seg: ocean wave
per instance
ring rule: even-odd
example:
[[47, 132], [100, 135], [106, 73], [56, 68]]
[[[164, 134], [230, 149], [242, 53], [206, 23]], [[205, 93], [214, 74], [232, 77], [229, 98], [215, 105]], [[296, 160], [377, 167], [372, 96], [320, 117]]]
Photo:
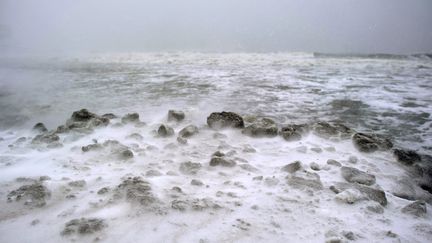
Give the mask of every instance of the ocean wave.
[[427, 60], [432, 59], [432, 54], [430, 53], [405, 54], [400, 54], [378, 53], [361, 54], [349, 53], [326, 53], [314, 52], [313, 55], [316, 58], [355, 58], [376, 59], [425, 59]]

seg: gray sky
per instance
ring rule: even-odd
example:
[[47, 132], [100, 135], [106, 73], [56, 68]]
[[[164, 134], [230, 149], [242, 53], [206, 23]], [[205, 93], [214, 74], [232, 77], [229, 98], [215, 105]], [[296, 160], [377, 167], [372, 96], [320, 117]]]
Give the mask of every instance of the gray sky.
[[0, 0], [0, 46], [21, 50], [46, 52], [103, 51], [264, 51], [310, 51], [333, 52], [372, 52], [405, 53], [432, 52], [432, 0], [265, 0], [74, 0]]

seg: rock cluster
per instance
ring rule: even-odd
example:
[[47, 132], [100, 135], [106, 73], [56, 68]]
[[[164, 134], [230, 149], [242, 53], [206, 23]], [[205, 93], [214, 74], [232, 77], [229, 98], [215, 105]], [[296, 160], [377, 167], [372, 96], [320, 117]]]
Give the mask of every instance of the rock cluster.
[[272, 119], [266, 118], [260, 118], [253, 122], [252, 124], [245, 127], [242, 132], [244, 134], [253, 137], [273, 137], [277, 136], [278, 132], [278, 128], [276, 124]]
[[291, 124], [282, 127], [279, 133], [286, 141], [296, 141], [301, 140], [303, 135], [307, 134], [309, 131], [309, 125], [305, 124]]
[[59, 133], [66, 132], [71, 130], [84, 131], [87, 129], [91, 129], [97, 127], [105, 126], [109, 124], [109, 120], [110, 119], [99, 116], [94, 113], [90, 112], [86, 109], [81, 109], [81, 110], [73, 112], [71, 118], [67, 120], [65, 125], [58, 128], [57, 129], [57, 133]]
[[97, 218], [82, 218], [80, 219], [75, 219], [71, 220], [65, 224], [65, 226], [61, 234], [65, 236], [76, 234], [85, 235], [94, 233], [100, 231], [108, 226], [105, 222], [105, 220]]
[[357, 190], [364, 195], [366, 199], [372, 200], [377, 202], [383, 206], [387, 206], [387, 200], [385, 192], [383, 190], [363, 185], [356, 183], [337, 183], [333, 186], [333, 190], [335, 193], [339, 193], [348, 189], [355, 189]]
[[115, 190], [115, 198], [124, 198], [129, 202], [144, 206], [150, 206], [155, 203], [159, 201], [152, 193], [150, 183], [144, 180], [140, 177], [128, 177], [120, 184], [119, 184]]
[[239, 115], [233, 112], [228, 112], [222, 111], [224, 112], [217, 112], [211, 113], [209, 117], [207, 119], [207, 123], [209, 127], [216, 129], [224, 128], [228, 127], [235, 128], [244, 128], [244, 123], [243, 118]]
[[394, 149], [393, 152], [394, 156], [396, 157], [397, 161], [402, 163], [406, 165], [411, 165], [413, 164], [421, 161], [421, 159], [420, 155], [416, 152], [412, 150]]
[[327, 138], [334, 137], [349, 138], [354, 132], [355, 131], [342, 124], [331, 124], [327, 122], [318, 122], [314, 124], [313, 123], [312, 128], [313, 130], [316, 135], [322, 137]]
[[197, 172], [201, 169], [202, 165], [200, 163], [196, 163], [188, 161], [189, 162], [184, 162], [180, 164], [179, 169], [179, 171], [185, 174], [193, 175], [197, 174]]
[[22, 186], [17, 189], [10, 192], [7, 196], [8, 202], [17, 201], [23, 201], [25, 205], [33, 207], [41, 207], [46, 205], [46, 201], [51, 195], [51, 193], [45, 186], [38, 182], [35, 182], [37, 183]]
[[168, 113], [168, 121], [175, 121], [179, 122], [185, 119], [185, 115], [183, 111], [173, 110], [169, 110]]
[[140, 122], [140, 118], [138, 113], [131, 113], [127, 114], [121, 118], [122, 123], [135, 123]]
[[375, 184], [376, 178], [375, 180], [375, 176], [362, 171], [352, 167], [348, 167], [344, 166], [341, 169], [341, 173], [343, 178], [347, 181], [349, 182], [362, 184], [367, 185], [371, 185]]
[[193, 125], [189, 125], [187, 126], [181, 130], [180, 129], [179, 136], [179, 137], [184, 138], [188, 138], [193, 136], [199, 132], [198, 127], [197, 127]]
[[33, 126], [33, 130], [40, 133], [44, 133], [48, 131], [48, 130], [43, 123], [37, 123]]
[[[33, 144], [58, 144], [67, 134], [81, 136], [81, 132], [90, 132], [93, 128], [106, 126], [113, 118], [116, 126], [134, 129], [127, 137], [127, 146], [115, 140], [96, 141], [81, 147], [82, 157], [96, 155], [107, 155], [115, 158], [115, 162], [136, 157], [127, 161], [140, 163], [145, 168], [139, 173], [143, 176], [123, 178], [120, 184], [98, 186], [97, 190], [90, 190], [93, 182], [82, 180], [68, 180], [62, 186], [62, 190], [69, 192], [82, 192], [88, 190], [100, 199], [94, 206], [124, 200], [134, 205], [134, 209], [147, 212], [163, 207], [164, 212], [176, 210], [182, 212], [222, 208], [233, 210], [241, 205], [250, 184], [243, 182], [246, 176], [255, 185], [262, 185], [269, 195], [277, 191], [283, 193], [293, 189], [307, 196], [330, 193], [337, 203], [355, 204], [364, 203], [359, 209], [378, 214], [395, 208], [402, 213], [420, 217], [427, 215], [427, 204], [432, 201], [431, 193], [432, 170], [432, 157], [420, 154], [415, 151], [398, 148], [392, 150], [393, 156], [413, 175], [414, 179], [398, 178], [394, 180], [397, 189], [382, 189], [377, 183], [380, 166], [375, 163], [366, 164], [366, 159], [375, 158], [364, 154], [355, 156], [342, 152], [345, 159], [338, 161], [329, 158], [325, 165], [320, 158], [304, 162], [294, 161], [283, 166], [274, 165], [269, 171], [260, 161], [253, 166], [247, 161], [261, 157], [250, 154], [265, 151], [268, 147], [259, 147], [260, 141], [253, 147], [249, 144], [227, 144], [232, 140], [222, 133], [250, 136], [245, 141], [250, 141], [254, 138], [263, 138], [266, 145], [285, 140], [285, 143], [300, 140], [310, 134], [331, 140], [349, 139], [362, 154], [393, 149], [393, 142], [378, 134], [359, 133], [341, 124], [332, 122], [319, 122], [303, 124], [278, 125], [274, 120], [263, 117], [243, 118], [238, 114], [231, 112], [213, 112], [207, 119], [208, 127], [198, 127], [194, 125], [186, 125], [184, 112], [172, 110], [168, 111], [168, 119], [151, 131], [161, 143], [165, 143], [164, 150], [143, 142], [143, 132], [137, 124], [142, 124], [138, 113], [130, 113], [120, 118], [111, 113], [100, 116], [83, 109], [74, 112], [66, 124], [53, 131], [48, 131], [42, 123], [36, 124], [33, 129]], [[40, 207], [44, 206], [51, 194], [43, 180], [21, 178], [19, 183], [30, 183], [10, 192], [7, 196], [9, 202], [20, 201], [29, 206]], [[72, 219], [66, 223], [61, 235], [84, 234], [91, 234], [107, 227], [105, 220], [94, 218]], [[331, 145], [320, 146], [308, 140], [299, 147], [284, 146], [292, 151], [324, 156], [336, 151]], [[200, 156], [209, 152], [201, 149], [213, 147], [221, 150], [213, 153], [206, 164], [188, 161], [180, 163], [169, 157], [174, 156], [190, 156], [199, 161]], [[407, 200], [413, 201], [403, 207], [387, 207], [387, 197], [386, 192]], [[196, 141], [201, 142], [210, 131], [217, 143], [208, 143], [191, 153], [185, 152], [186, 148], [197, 149]], [[195, 198], [205, 190], [226, 201], [219, 203], [210, 198]], [[163, 153], [166, 160], [146, 163], [147, 152], [152, 156], [158, 153]], [[357, 234], [350, 231], [344, 231], [336, 236], [351, 240], [359, 238]], [[221, 188], [205, 176], [216, 175], [225, 178]], [[325, 197], [310, 198], [311, 210]], [[163, 187], [165, 183], [151, 185], [169, 177], [169, 189]], [[22, 145], [31, 139], [22, 136], [15, 142]], [[214, 131], [213, 129], [230, 128], [239, 130], [225, 131]], [[285, 200], [290, 203], [301, 202], [292, 197]], [[66, 198], [78, 198], [79, 194], [70, 194]], [[237, 181], [231, 179], [238, 174], [243, 176]], [[175, 185], [176, 178], [181, 178], [181, 183]], [[277, 200], [283, 201], [282, 196], [276, 195]], [[174, 143], [176, 139], [184, 147]], [[302, 158], [311, 154], [300, 154]], [[165, 165], [169, 167], [169, 171], [163, 169]], [[330, 180], [320, 180], [331, 176]], [[177, 133], [173, 130], [183, 128]], [[257, 192], [262, 192], [262, 188], [258, 188]], [[113, 168], [121, 163], [113, 164]], [[72, 152], [78, 151], [73, 147]], [[252, 208], [259, 211], [257, 206]], [[383, 154], [377, 153], [377, 157]]]
[[388, 139], [376, 134], [357, 133], [353, 135], [353, 142], [357, 149], [362, 152], [368, 152], [368, 153], [377, 151], [378, 150], [388, 150], [392, 148], [393, 147], [393, 143]]
[[219, 166], [228, 167], [232, 167], [236, 166], [236, 162], [228, 158], [226, 158], [224, 154], [218, 151], [213, 154], [211, 159], [209, 163], [210, 166]]
[[163, 125], [160, 125], [157, 131], [158, 135], [162, 137], [169, 137], [174, 135], [174, 129], [168, 126], [161, 124]]
[[129, 159], [134, 157], [133, 153], [128, 146], [122, 144], [116, 140], [107, 140], [101, 144], [99, 143], [90, 144], [82, 147], [81, 150], [84, 152], [88, 152], [104, 150], [113, 156], [119, 159]]
[[423, 201], [416, 201], [414, 202], [409, 204], [402, 208], [401, 211], [404, 213], [413, 215], [419, 217], [426, 215], [427, 211], [427, 204]]

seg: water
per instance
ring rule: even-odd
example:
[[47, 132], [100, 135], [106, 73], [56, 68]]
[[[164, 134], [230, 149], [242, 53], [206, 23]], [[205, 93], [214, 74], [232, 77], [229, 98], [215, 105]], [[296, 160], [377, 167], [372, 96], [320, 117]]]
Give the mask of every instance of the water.
[[[344, 56], [314, 57], [312, 53], [237, 54], [184, 53], [107, 53], [53, 58], [15, 59], [2, 59], [0, 67], [0, 242], [94, 241], [111, 242], [322, 242], [335, 238], [345, 239], [349, 231], [358, 242], [394, 242], [425, 242], [432, 237], [431, 210], [420, 218], [401, 213], [401, 208], [412, 202], [394, 195], [401, 191], [431, 204], [432, 195], [418, 186], [420, 178], [412, 177], [411, 169], [396, 161], [391, 151], [360, 153], [349, 139], [327, 139], [310, 132], [299, 141], [287, 142], [279, 136], [271, 138], [251, 138], [236, 129], [213, 130], [206, 125], [206, 118], [212, 112], [226, 110], [236, 112], [244, 116], [263, 116], [272, 118], [278, 125], [321, 121], [340, 122], [358, 131], [378, 133], [391, 138], [396, 147], [410, 148], [422, 153], [430, 153], [432, 149], [431, 117], [432, 107], [432, 61], [426, 57], [418, 56], [390, 58]], [[120, 117], [127, 113], [139, 112], [141, 124], [121, 124], [121, 118], [111, 120], [110, 125], [87, 133], [74, 132], [59, 134], [61, 146], [52, 148], [31, 143], [36, 134], [31, 128], [36, 122], [44, 122], [50, 131], [65, 123], [72, 112], [84, 108], [98, 114], [113, 113]], [[387, 205], [381, 206], [354, 188], [335, 195], [330, 186], [348, 182], [341, 176], [340, 168], [327, 163], [328, 159], [338, 160], [344, 166], [354, 167], [376, 177], [376, 183], [370, 187], [384, 191], [388, 201]], [[30, 207], [34, 201], [6, 200], [9, 194], [22, 186], [40, 183], [51, 193], [43, 207]], [[102, 230], [90, 233], [62, 235], [66, 223], [78, 218], [99, 218], [107, 224]], [[187, 145], [180, 144], [175, 137], [160, 138], [156, 131], [161, 123], [170, 125], [177, 134], [186, 125], [195, 124], [200, 132], [187, 140]], [[155, 201], [149, 205], [143, 205], [124, 195], [120, 185], [133, 176], [140, 176], [149, 186], [138, 189], [138, 197]], [[322, 184], [321, 190], [290, 184], [295, 176], [318, 177]], [[235, 167], [210, 166], [209, 161], [216, 150], [225, 153], [227, 159], [237, 162]], [[183, 174], [179, 167], [186, 161], [200, 163], [201, 167], [196, 174]], [[183, 110], [187, 117], [181, 122], [167, 122], [168, 109]], [[296, 160], [301, 161], [302, 169], [293, 175], [280, 169]], [[101, 149], [85, 153], [81, 147], [97, 143]], [[119, 151], [126, 148], [132, 152], [133, 158], [119, 157]], [[203, 186], [191, 185], [193, 179], [203, 181]], [[106, 194], [96, 193], [103, 187], [108, 187]], [[383, 210], [382, 215], [369, 209]], [[41, 175], [50, 177], [39, 182]], [[149, 187], [152, 195], [144, 194]]]
[[[246, 114], [271, 116], [281, 123], [313, 122], [317, 120], [340, 121], [355, 129], [378, 132], [392, 137], [402, 145], [424, 150], [430, 150], [431, 141], [432, 61], [427, 58], [383, 59], [363, 58], [316, 58], [310, 53], [254, 54], [156, 53], [125, 53], [121, 54], [97, 54], [72, 58], [64, 58], [33, 62], [19, 63], [10, 62], [1, 66], [1, 93], [2, 115], [0, 126], [6, 128], [18, 124], [29, 126], [36, 121], [43, 121], [52, 127], [60, 123], [73, 111], [84, 107], [99, 113], [109, 112], [122, 113], [135, 111], [144, 114], [165, 113], [167, 108], [189, 109], [195, 112], [229, 110]], [[200, 116], [208, 115], [204, 112]]]

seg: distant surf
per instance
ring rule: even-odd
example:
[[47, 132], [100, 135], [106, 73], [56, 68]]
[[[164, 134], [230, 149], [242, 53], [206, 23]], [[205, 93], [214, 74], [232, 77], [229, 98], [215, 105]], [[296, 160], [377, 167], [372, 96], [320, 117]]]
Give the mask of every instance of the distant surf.
[[315, 52], [314, 51], [313, 56], [317, 58], [356, 58], [377, 59], [411, 59], [415, 58], [428, 59], [432, 59], [432, 53], [428, 53], [406, 54], [400, 54], [378, 53], [371, 53], [367, 54], [355, 53], [327, 53]]

